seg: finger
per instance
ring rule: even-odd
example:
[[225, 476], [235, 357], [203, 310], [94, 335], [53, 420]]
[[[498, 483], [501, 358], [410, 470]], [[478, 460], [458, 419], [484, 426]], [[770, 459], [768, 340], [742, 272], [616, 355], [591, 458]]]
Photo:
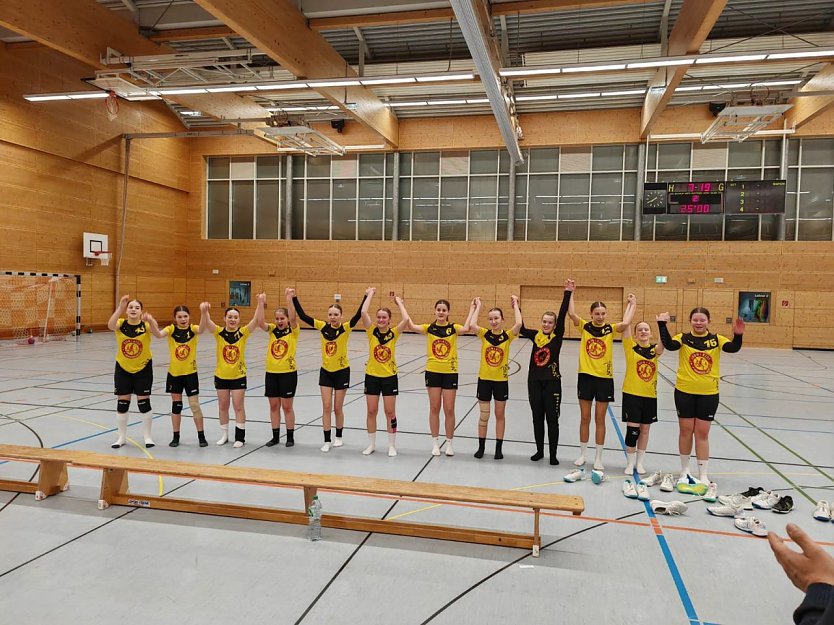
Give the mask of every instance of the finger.
[[786, 528], [788, 534], [791, 538], [802, 550], [805, 555], [809, 556], [821, 550], [821, 547], [807, 534], [798, 526], [792, 523], [789, 523]]

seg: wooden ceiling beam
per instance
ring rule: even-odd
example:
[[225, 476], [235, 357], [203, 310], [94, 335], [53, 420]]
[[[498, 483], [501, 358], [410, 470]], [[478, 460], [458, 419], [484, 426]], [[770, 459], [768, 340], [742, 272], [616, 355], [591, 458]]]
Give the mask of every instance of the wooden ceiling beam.
[[[804, 124], [833, 106], [834, 106], [834, 96], [826, 95], [816, 95], [812, 96], [796, 97], [789, 101], [794, 106], [785, 115], [789, 126], [798, 127]], [[817, 91], [834, 93], [834, 64], [828, 64], [803, 86], [800, 92], [812, 92]]]

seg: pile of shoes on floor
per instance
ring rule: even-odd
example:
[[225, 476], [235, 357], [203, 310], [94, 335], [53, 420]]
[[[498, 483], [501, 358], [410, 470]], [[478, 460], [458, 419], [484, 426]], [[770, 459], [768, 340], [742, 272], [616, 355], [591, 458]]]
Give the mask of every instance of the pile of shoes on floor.
[[784, 514], [793, 510], [793, 502], [792, 497], [788, 495], [782, 496], [774, 491], [766, 491], [761, 487], [749, 487], [746, 491], [731, 495], [718, 496], [718, 505], [708, 506], [707, 511], [715, 516], [730, 517], [734, 518], [734, 526], [741, 530], [760, 537], [766, 537], [767, 531], [765, 523], [757, 517], [746, 513], [747, 510], [760, 509]]

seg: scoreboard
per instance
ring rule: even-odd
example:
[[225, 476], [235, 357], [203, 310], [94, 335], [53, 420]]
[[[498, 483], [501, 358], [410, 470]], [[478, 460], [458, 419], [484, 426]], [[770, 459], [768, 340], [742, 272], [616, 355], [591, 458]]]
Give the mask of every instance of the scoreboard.
[[757, 180], [755, 181], [732, 181], [644, 183], [643, 214], [746, 214], [785, 213], [786, 180]]

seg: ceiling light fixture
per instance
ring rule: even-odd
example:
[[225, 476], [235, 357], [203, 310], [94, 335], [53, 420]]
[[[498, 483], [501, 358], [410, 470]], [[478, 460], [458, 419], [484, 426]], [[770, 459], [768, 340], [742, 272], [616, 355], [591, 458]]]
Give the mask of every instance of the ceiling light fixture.
[[688, 58], [683, 59], [665, 59], [649, 61], [631, 62], [627, 63], [627, 69], [653, 68], [671, 66], [681, 66], [693, 64], [694, 59]]
[[362, 79], [360, 83], [364, 86], [398, 84], [416, 83], [416, 77], [393, 77], [389, 78]]
[[587, 72], [606, 71], [623, 70], [627, 66], [624, 64], [612, 64], [608, 65], [591, 65], [585, 66], [565, 67], [561, 68], [562, 73], [572, 73]]
[[312, 81], [308, 81], [307, 85], [312, 88], [327, 87], [358, 86], [362, 83], [356, 79], [346, 79], [344, 80], [334, 80]]
[[801, 51], [796, 51], [780, 53], [772, 53], [767, 55], [767, 60], [791, 59], [800, 58], [809, 58], [825, 56], [834, 56], [834, 50], [828, 49], [813, 49], [815, 50]]
[[210, 87], [205, 88], [207, 92], [212, 93], [239, 92], [255, 91], [257, 87], [250, 85], [234, 85], [230, 86]]
[[475, 74], [471, 73], [461, 73], [459, 74], [433, 75], [429, 76], [416, 76], [416, 80], [418, 83], [429, 82], [472, 80], [475, 78]]
[[696, 59], [696, 64], [731, 63], [735, 62], [756, 61], [764, 60], [767, 56], [767, 54], [750, 54], [752, 55], [728, 56], [715, 56], [717, 57], [707, 56]]

